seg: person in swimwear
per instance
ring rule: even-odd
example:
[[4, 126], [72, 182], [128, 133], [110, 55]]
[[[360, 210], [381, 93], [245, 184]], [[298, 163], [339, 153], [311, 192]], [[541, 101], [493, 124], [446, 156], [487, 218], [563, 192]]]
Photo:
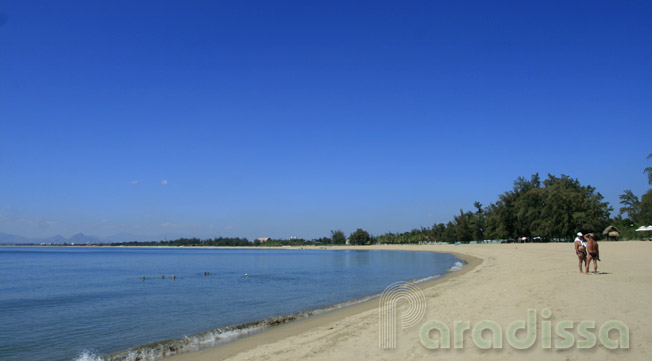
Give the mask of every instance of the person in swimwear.
[[586, 244], [583, 238], [583, 234], [581, 232], [577, 232], [577, 237], [574, 242], [575, 251], [579, 261], [579, 269], [580, 273], [583, 273], [583, 266], [586, 262], [586, 255], [587, 257], [586, 248]]
[[597, 261], [600, 261], [599, 254], [599, 247], [597, 241], [594, 240], [593, 234], [589, 234], [585, 237], [587, 238], [586, 247], [588, 254], [586, 265], [586, 273], [589, 274], [589, 267], [592, 260], [594, 263], [594, 274], [597, 274]]

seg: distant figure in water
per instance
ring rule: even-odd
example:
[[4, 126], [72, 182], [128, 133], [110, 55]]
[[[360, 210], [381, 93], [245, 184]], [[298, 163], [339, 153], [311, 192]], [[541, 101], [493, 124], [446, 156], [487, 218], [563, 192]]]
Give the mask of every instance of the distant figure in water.
[[144, 276], [142, 276], [142, 281], [145, 281], [146, 277]]
[[209, 276], [210, 273], [208, 272], [204, 272], [204, 276]]
[[174, 280], [176, 280], [176, 275], [173, 275], [172, 278]]
[[162, 274], [161, 279], [165, 279], [165, 276], [163, 275]]
[[243, 278], [244, 277], [247, 278], [250, 276], [248, 274], [244, 274]]

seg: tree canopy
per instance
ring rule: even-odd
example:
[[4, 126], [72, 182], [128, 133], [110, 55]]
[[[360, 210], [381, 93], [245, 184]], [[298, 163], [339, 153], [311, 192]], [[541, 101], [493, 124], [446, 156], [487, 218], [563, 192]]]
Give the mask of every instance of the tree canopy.
[[331, 239], [333, 244], [345, 244], [346, 242], [346, 237], [344, 233], [340, 230], [331, 230]]
[[520, 237], [554, 239], [571, 239], [575, 233], [601, 230], [608, 225], [611, 208], [600, 193], [590, 186], [582, 186], [578, 180], [564, 175], [559, 177], [550, 175], [542, 183], [539, 174], [534, 174], [529, 180], [522, 177], [516, 178], [513, 189], [500, 195], [497, 201], [483, 208], [479, 202], [474, 202], [475, 211], [465, 211], [461, 209], [448, 224], [438, 223], [428, 229], [422, 228], [399, 234], [389, 233], [378, 237], [378, 243], [415, 243], [427, 241], [461, 242], [478, 241], [489, 239], [515, 239]]
[[349, 238], [350, 244], [357, 245], [365, 245], [370, 243], [371, 239], [371, 238], [368, 232], [363, 230], [363, 229], [358, 228], [356, 231], [351, 234]]

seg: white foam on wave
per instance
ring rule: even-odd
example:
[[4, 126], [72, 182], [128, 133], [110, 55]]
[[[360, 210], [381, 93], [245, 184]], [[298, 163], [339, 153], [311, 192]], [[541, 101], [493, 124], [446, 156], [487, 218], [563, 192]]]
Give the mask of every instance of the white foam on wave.
[[430, 276], [423, 278], [412, 280], [411, 282], [415, 284], [418, 284], [438, 279], [442, 277], [442, 275], [432, 275], [434, 276]]
[[458, 261], [451, 267], [446, 271], [450, 272], [454, 272], [460, 270], [464, 265], [464, 263], [459, 261]]
[[[186, 336], [181, 338], [156, 342], [113, 354], [105, 355], [101, 357], [89, 354], [84, 354], [85, 358], [79, 358], [72, 361], [156, 361], [171, 356], [189, 352], [193, 352], [230, 342], [249, 335], [256, 333], [273, 326], [293, 321], [293, 320], [309, 316], [308, 311], [293, 315], [280, 317], [275, 317], [256, 322], [217, 329], [190, 336]], [[97, 358], [88, 358], [94, 356]]]
[[92, 352], [88, 351], [83, 351], [80, 355], [76, 357], [73, 361], [103, 361], [101, 357], [98, 355]]

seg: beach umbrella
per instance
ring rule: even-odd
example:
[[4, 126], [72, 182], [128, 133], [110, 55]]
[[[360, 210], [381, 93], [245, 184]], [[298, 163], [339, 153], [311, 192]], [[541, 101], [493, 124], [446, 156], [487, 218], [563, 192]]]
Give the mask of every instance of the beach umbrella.
[[637, 229], [634, 231], [641, 232], [648, 231], [652, 231], [652, 226], [642, 226]]

